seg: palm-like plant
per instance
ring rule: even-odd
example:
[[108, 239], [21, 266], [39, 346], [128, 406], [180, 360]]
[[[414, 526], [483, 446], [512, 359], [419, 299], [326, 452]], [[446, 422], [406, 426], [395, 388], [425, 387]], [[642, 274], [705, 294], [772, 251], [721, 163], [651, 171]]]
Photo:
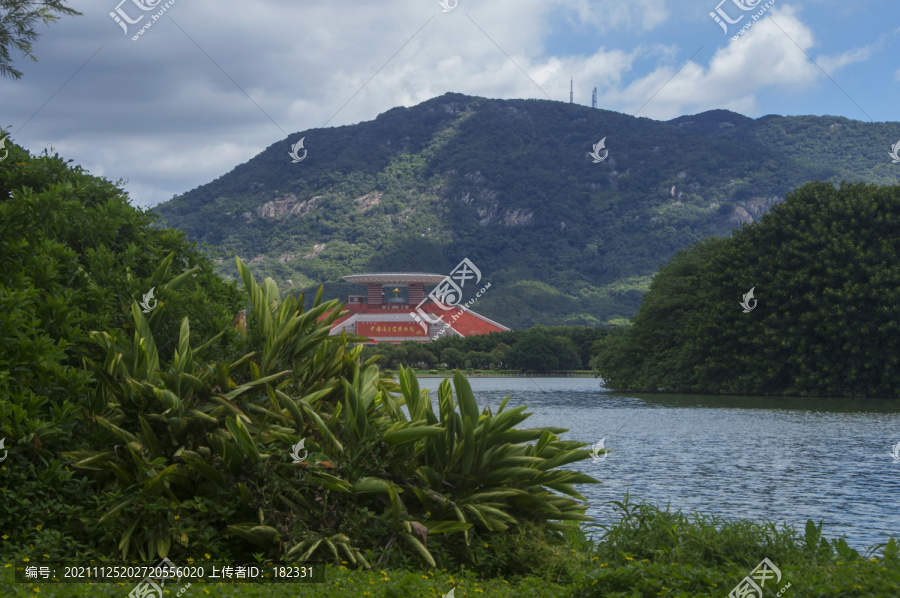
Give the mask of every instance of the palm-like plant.
[[[338, 390], [341, 370], [352, 357], [346, 353], [347, 338], [327, 337], [331, 322], [341, 314], [337, 300], [323, 304], [319, 295], [312, 309], [304, 312], [301, 299], [278, 300], [277, 289], [269, 278], [259, 286], [242, 262], [238, 261], [264, 339], [259, 366], [253, 359], [257, 353], [250, 353], [229, 364], [196, 365], [195, 356], [218, 338], [192, 350], [188, 317], [183, 319], [177, 347], [170, 367], [162, 371], [150, 323], [136, 303], [132, 307], [135, 340], [128, 345], [107, 332], [91, 335], [105, 352], [104, 362], [84, 361], [99, 381], [86, 414], [90, 425], [98, 424], [93, 441], [108, 448], [68, 452], [76, 467], [97, 472], [100, 483], [111, 484], [122, 496], [97, 522], [118, 528], [119, 546], [124, 558], [135, 551], [144, 558], [167, 555], [172, 538], [168, 517], [184, 501], [222, 489], [247, 470], [269, 460], [271, 455], [259, 448], [276, 444], [284, 447], [319, 428], [333, 438], [316, 412], [315, 403]], [[254, 523], [238, 523], [229, 528], [234, 534], [257, 541], [277, 539], [277, 530]], [[305, 387], [308, 392], [299, 399], [292, 399], [285, 391]], [[326, 479], [328, 486], [350, 489], [338, 479]], [[151, 515], [130, 518], [151, 506], [155, 506]], [[176, 538], [186, 545], [190, 539], [183, 536]], [[316, 476], [330, 478], [325, 472], [314, 472]], [[274, 371], [292, 364], [299, 367]], [[242, 495], [247, 487], [238, 482]]]
[[[487, 532], [502, 532], [524, 519], [541, 521], [548, 530], [564, 531], [566, 521], [589, 521], [584, 505], [573, 499], [585, 500], [572, 484], [598, 482], [585, 474], [554, 468], [589, 457], [590, 453], [581, 449], [587, 443], [558, 440], [563, 428], [513, 429], [528, 417], [525, 405], [504, 412], [509, 396], [502, 402], [495, 417], [488, 407], [480, 415], [470, 385], [458, 370], [453, 376], [458, 406], [447, 379], [442, 382], [438, 391], [439, 413], [435, 414], [427, 391], [421, 391], [411, 369], [400, 370], [400, 398], [378, 387], [375, 367], [371, 367], [345, 383], [344, 432], [358, 443], [369, 433], [395, 447], [395, 466], [377, 475], [366, 476], [352, 483], [355, 494], [379, 493], [389, 506], [395, 533], [386, 540], [389, 548], [399, 536], [431, 566], [436, 565], [424, 542], [428, 534], [462, 533], [468, 546], [473, 526]], [[410, 461], [418, 465], [409, 476], [399, 474]], [[434, 518], [422, 523], [428, 512], [434, 512]], [[533, 446], [521, 444], [530, 441], [538, 441]]]
[[[368, 568], [361, 545], [381, 546], [385, 560], [399, 540], [432, 567], [436, 563], [426, 544], [429, 534], [461, 534], [468, 546], [471, 532], [501, 533], [523, 521], [538, 521], [550, 530], [563, 530], [567, 522], [589, 520], [574, 483], [597, 483], [592, 477], [556, 468], [589, 456], [584, 443], [558, 440], [561, 428], [514, 429], [528, 417], [523, 406], [505, 411], [508, 396], [495, 416], [489, 408], [479, 412], [469, 384], [458, 371], [454, 377], [456, 399], [447, 380], [439, 387], [437, 413], [410, 370], [401, 370], [398, 386], [370, 361], [360, 364], [361, 347], [347, 348], [357, 337], [328, 335], [332, 324], [341, 313], [338, 301], [321, 303], [321, 290], [307, 312], [298, 298], [281, 299], [272, 279], [259, 284], [240, 260], [236, 261], [252, 303], [249, 341], [259, 348], [228, 364], [197, 364], [197, 354], [215, 340], [192, 349], [188, 318], [183, 319], [174, 356], [167, 368], [161, 368], [149, 320], [133, 304], [134, 340], [127, 344], [107, 332], [93, 334], [105, 356], [102, 362], [84, 361], [100, 382], [85, 411], [95, 448], [68, 452], [76, 467], [92, 472], [108, 493], [110, 506], [99, 519], [84, 518], [114, 533], [124, 559], [135, 553], [146, 559], [167, 556], [173, 542], [189, 547], [194, 540], [174, 523], [174, 515], [202, 498], [227, 504], [232, 521], [217, 520], [217, 533], [230, 533], [273, 557], [301, 560], [341, 558]], [[372, 504], [385, 507], [386, 537], [350, 537], [342, 527], [343, 514], [367, 512]], [[309, 462], [289, 463], [286, 450], [303, 438], [313, 456]]]

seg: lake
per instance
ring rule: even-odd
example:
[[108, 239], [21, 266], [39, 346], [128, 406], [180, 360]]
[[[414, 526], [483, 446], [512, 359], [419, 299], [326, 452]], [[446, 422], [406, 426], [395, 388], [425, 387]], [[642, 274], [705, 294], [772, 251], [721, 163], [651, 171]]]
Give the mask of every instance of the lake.
[[[889, 456], [893, 445], [900, 442], [900, 401], [646, 394], [612, 392], [603, 388], [598, 378], [470, 378], [480, 410], [489, 405], [495, 414], [502, 399], [511, 394], [507, 408], [525, 404], [533, 415], [517, 427], [560, 426], [570, 430], [561, 437], [595, 444], [605, 437], [605, 448], [613, 451], [599, 464], [589, 459], [567, 466], [601, 480], [600, 485], [580, 485], [578, 490], [588, 498], [588, 514], [604, 525], [614, 520], [608, 501], [622, 500], [627, 490], [634, 502], [644, 502], [728, 518], [768, 519], [793, 525], [802, 535], [806, 520], [824, 520], [823, 535], [829, 539], [844, 535], [851, 546], [859, 550], [886, 541], [885, 532], [900, 537], [900, 465]], [[432, 399], [437, 411], [436, 391], [441, 379], [420, 378], [420, 387], [432, 389]]]

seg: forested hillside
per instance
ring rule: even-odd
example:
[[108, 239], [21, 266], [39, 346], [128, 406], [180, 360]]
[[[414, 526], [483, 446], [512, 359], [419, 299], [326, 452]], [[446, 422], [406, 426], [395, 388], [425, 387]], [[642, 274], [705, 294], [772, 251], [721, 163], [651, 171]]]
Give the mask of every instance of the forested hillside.
[[[538, 100], [498, 100], [447, 94], [412, 107], [391, 109], [374, 120], [350, 126], [305, 131], [281, 140], [219, 179], [156, 207], [164, 223], [187, 232], [189, 238], [232, 251], [287, 289], [304, 290], [325, 282], [325, 297], [341, 297], [360, 290], [340, 281], [342, 275], [371, 271], [417, 271], [446, 273], [467, 256], [493, 285], [474, 309], [512, 328], [559, 324], [594, 325], [635, 313], [654, 272], [676, 252], [711, 235], [727, 235], [740, 224], [756, 221], [794, 187], [813, 180], [900, 183], [900, 169], [891, 164], [886, 152], [900, 136], [900, 124], [851, 121], [838, 117], [766, 117], [755, 120], [723, 110], [663, 122], [558, 102]], [[302, 136], [307, 157], [294, 164], [287, 153]], [[588, 152], [604, 137], [608, 157], [596, 164]], [[236, 276], [231, 260], [221, 261], [221, 272]]]

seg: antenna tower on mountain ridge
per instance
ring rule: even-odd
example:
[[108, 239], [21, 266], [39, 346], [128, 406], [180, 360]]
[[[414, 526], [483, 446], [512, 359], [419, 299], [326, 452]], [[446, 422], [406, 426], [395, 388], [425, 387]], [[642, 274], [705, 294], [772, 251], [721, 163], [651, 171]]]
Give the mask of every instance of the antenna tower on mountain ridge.
[[571, 78], [570, 81], [570, 104], [574, 102], [573, 87], [573, 78]]
[[592, 108], [596, 109], [597, 107], [597, 88], [595, 87], [593, 88], [592, 99]]

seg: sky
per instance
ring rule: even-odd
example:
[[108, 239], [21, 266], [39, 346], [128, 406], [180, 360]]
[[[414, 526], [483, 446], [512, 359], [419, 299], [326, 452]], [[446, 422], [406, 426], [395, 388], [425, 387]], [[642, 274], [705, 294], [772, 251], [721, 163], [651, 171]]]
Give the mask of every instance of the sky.
[[411, 106], [448, 92], [493, 98], [569, 100], [570, 78], [574, 79], [575, 103], [590, 106], [592, 89], [597, 86], [599, 108], [661, 120], [725, 108], [755, 118], [767, 115], [834, 115], [867, 122], [896, 121], [900, 83], [900, 6], [893, 0], [442, 0], [251, 0], [87, 0], [68, 4], [84, 14], [37, 27], [34, 63], [12, 50], [14, 66], [25, 73], [21, 80], [0, 79], [0, 128], [35, 155], [49, 148], [98, 176], [123, 183], [134, 205], [147, 208], [216, 179], [276, 143], [285, 142], [285, 160], [298, 131], [366, 122], [395, 106]]

